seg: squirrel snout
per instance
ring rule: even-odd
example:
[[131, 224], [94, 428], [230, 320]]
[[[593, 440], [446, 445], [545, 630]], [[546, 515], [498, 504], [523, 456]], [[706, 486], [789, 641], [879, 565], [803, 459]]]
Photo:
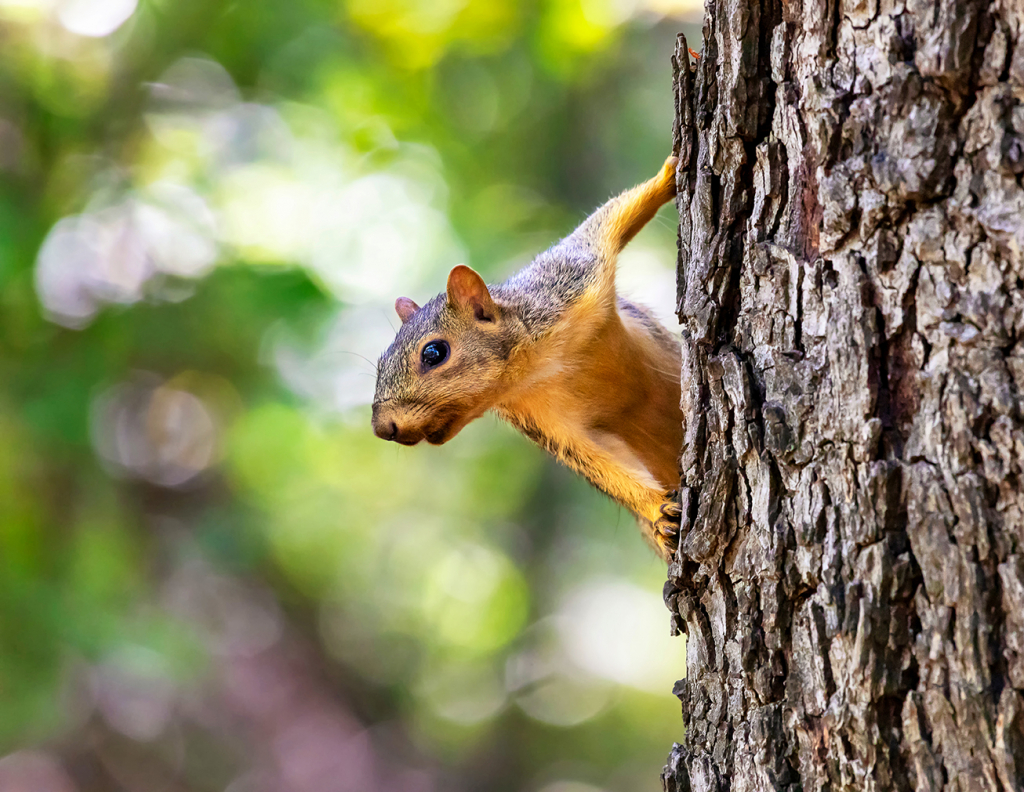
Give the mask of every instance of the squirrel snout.
[[[403, 410], [374, 406], [372, 420], [372, 427], [375, 435], [383, 440], [392, 441], [408, 446], [413, 446], [425, 439], [436, 444], [447, 439], [447, 427], [442, 427], [440, 432], [428, 433], [429, 428], [410, 420]], [[440, 440], [435, 440], [434, 437], [444, 437]]]
[[398, 428], [396, 422], [392, 420], [374, 415], [372, 423], [375, 435], [381, 439], [390, 441], [395, 440], [398, 434]]
[[372, 419], [372, 426], [375, 435], [384, 440], [397, 442], [404, 445], [415, 445], [422, 438], [422, 434], [418, 433], [407, 426], [400, 428], [398, 423], [393, 416], [393, 411], [385, 409], [379, 409], [375, 404]]

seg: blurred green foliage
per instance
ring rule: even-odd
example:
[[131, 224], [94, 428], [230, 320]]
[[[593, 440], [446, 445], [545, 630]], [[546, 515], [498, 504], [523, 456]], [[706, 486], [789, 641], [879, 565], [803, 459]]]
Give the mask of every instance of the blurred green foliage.
[[[368, 422], [374, 360], [393, 334], [391, 302], [401, 291], [421, 301], [440, 289], [447, 268], [463, 260], [496, 280], [548, 246], [606, 197], [651, 175], [669, 150], [671, 119], [670, 56], [687, 4], [622, 0], [258, 0], [0, 0], [0, 756], [0, 790], [544, 790], [548, 792], [658, 789], [657, 771], [679, 729], [670, 683], [683, 672], [682, 645], [650, 638], [668, 628], [659, 606], [662, 566], [641, 542], [630, 518], [505, 427], [485, 417], [444, 447], [401, 449], [373, 438]], [[644, 295], [670, 305], [675, 224], [669, 219], [645, 232], [623, 257], [623, 271]]]

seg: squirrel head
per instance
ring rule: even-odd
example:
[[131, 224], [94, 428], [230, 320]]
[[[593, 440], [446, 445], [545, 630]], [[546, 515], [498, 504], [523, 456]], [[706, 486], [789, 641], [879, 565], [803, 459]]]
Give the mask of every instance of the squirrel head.
[[394, 341], [379, 361], [372, 422], [375, 434], [383, 439], [412, 446], [424, 439], [433, 444], [441, 444], [451, 439], [467, 424], [492, 406], [501, 390], [515, 336], [515, 319], [495, 302], [481, 277], [469, 267], [460, 264], [450, 271], [446, 291], [421, 307], [405, 296], [396, 300], [395, 307], [402, 322]]

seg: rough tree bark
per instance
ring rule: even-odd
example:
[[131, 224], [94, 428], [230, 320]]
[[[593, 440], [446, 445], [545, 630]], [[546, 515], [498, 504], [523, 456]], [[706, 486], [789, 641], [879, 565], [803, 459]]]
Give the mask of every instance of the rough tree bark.
[[682, 457], [683, 524], [678, 559], [670, 568], [665, 597], [676, 627], [688, 634], [688, 677], [678, 684], [687, 742], [674, 748], [663, 776], [667, 790], [1024, 790], [1024, 69], [1024, 0], [708, 0], [701, 58], [691, 68], [684, 40], [677, 52], [677, 147], [681, 150], [679, 314], [683, 329], [683, 407], [688, 419]]

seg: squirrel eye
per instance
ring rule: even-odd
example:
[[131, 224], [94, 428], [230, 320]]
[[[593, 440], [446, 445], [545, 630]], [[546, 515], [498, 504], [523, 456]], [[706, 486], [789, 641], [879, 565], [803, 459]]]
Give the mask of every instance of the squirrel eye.
[[422, 362], [428, 368], [433, 368], [446, 361], [450, 353], [450, 348], [447, 342], [439, 340], [433, 341], [424, 346], [421, 355]]

